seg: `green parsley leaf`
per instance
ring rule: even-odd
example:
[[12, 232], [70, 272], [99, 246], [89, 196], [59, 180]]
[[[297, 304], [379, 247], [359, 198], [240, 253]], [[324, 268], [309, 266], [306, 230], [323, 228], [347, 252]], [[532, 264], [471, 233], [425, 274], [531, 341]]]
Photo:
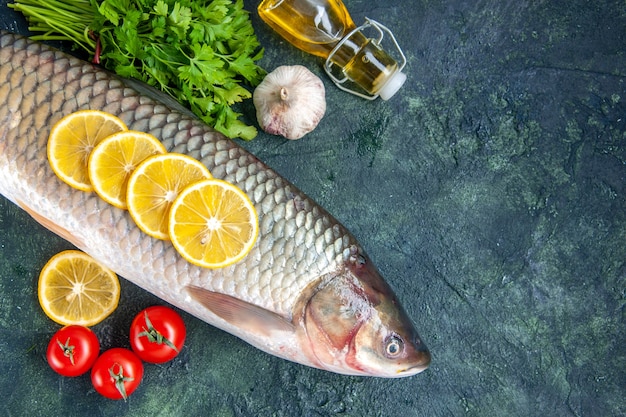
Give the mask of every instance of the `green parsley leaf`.
[[99, 59], [104, 66], [122, 76], [135, 78], [164, 91], [191, 109], [197, 116], [229, 137], [250, 140], [257, 135], [256, 129], [239, 120], [240, 115], [231, 107], [251, 97], [251, 91], [267, 73], [255, 63], [263, 57], [263, 51], [254, 33], [248, 13], [243, 6], [243, 0], [16, 0], [11, 6], [25, 15], [33, 31], [42, 33], [32, 38], [43, 40], [68, 40], [93, 56], [100, 45]]

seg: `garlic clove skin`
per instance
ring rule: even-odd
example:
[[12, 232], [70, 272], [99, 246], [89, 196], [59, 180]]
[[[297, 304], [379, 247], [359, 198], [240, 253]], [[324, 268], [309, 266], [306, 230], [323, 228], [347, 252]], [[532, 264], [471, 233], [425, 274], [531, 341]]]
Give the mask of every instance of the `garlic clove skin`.
[[258, 85], [253, 94], [253, 102], [256, 109], [256, 114], [259, 125], [267, 133], [278, 135], [294, 140], [300, 138], [314, 129], [318, 125], [326, 110], [325, 89], [322, 80], [301, 64], [291, 66], [280, 66], [266, 76], [262, 82]]

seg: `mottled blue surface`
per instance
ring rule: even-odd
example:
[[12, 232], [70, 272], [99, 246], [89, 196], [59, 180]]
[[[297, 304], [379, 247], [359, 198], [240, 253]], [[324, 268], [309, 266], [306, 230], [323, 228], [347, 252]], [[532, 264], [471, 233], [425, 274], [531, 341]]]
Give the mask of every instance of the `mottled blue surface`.
[[[84, 415], [183, 416], [626, 416], [626, 6], [623, 0], [479, 1], [345, 0], [355, 22], [369, 16], [392, 29], [406, 54], [408, 82], [390, 102], [368, 102], [337, 90], [323, 73], [320, 60], [294, 49], [259, 21], [253, 1], [244, 2], [266, 51], [262, 64], [268, 71], [281, 64], [303, 64], [321, 76], [327, 87], [328, 111], [318, 128], [299, 142], [290, 142], [263, 134], [245, 146], [329, 210], [355, 234], [398, 295], [433, 354], [432, 367], [421, 375], [401, 380], [345, 377], [303, 367], [266, 355], [231, 336], [184, 314], [190, 333], [181, 356], [167, 366], [147, 366], [144, 382], [126, 403], [106, 400], [94, 392], [87, 377], [61, 378], [49, 370], [44, 357], [47, 340], [58, 327], [43, 315], [36, 299], [36, 279], [47, 258], [69, 246], [5, 200], [0, 198], [0, 412], [8, 416], [79, 416]], [[160, 301], [122, 279], [122, 302], [113, 316], [94, 328], [105, 347], [127, 346], [127, 328], [137, 310]], [[1, 0], [0, 27], [24, 32], [26, 26]], [[252, 102], [241, 107], [250, 123], [255, 122]]]

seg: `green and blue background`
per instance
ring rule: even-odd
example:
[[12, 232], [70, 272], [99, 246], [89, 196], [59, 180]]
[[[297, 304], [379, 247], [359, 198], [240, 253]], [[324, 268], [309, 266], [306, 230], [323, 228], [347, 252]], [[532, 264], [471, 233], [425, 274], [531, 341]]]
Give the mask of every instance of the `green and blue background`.
[[[58, 326], [43, 315], [36, 297], [37, 274], [50, 256], [70, 246], [0, 197], [0, 412], [4, 416], [161, 416], [278, 417], [501, 416], [626, 417], [626, 3], [622, 0], [477, 0], [344, 0], [357, 25], [367, 16], [391, 28], [407, 58], [405, 87], [389, 101], [366, 101], [337, 89], [323, 72], [322, 61], [291, 46], [259, 20], [256, 1], [244, 1], [266, 54], [259, 64], [269, 71], [283, 64], [304, 64], [326, 82], [327, 113], [315, 131], [295, 142], [264, 134], [243, 145], [326, 208], [354, 233], [395, 291], [433, 354], [430, 369], [412, 378], [395, 380], [341, 376], [295, 364], [268, 355], [184, 313], [189, 332], [185, 348], [177, 359], [165, 365], [147, 365], [142, 386], [125, 402], [103, 399], [90, 386], [89, 377], [62, 378], [49, 369], [45, 360], [46, 344]], [[122, 279], [122, 300], [116, 313], [95, 328], [103, 347], [127, 346], [128, 326], [138, 310], [161, 301]], [[0, 0], [0, 28], [26, 34], [26, 23]], [[249, 123], [256, 123], [250, 99], [240, 109]]]

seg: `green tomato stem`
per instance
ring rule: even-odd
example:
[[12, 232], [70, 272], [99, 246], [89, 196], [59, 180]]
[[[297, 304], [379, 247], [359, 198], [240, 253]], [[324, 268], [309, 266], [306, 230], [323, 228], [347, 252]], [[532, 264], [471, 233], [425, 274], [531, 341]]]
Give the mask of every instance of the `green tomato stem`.
[[[129, 381], [133, 381], [135, 378], [124, 376], [124, 372], [123, 368], [120, 364], [116, 363], [109, 369], [109, 375], [114, 381], [115, 386], [118, 391], [124, 400], [126, 401], [127, 397], [128, 397], [126, 391], [124, 382]], [[119, 371], [115, 372], [116, 365]]]

